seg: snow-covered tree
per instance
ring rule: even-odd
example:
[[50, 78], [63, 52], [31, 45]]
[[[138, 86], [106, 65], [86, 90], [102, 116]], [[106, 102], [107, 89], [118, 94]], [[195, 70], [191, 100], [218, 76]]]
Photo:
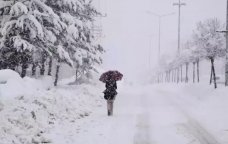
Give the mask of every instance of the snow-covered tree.
[[217, 88], [216, 79], [216, 74], [214, 64], [214, 62], [217, 57], [221, 57], [224, 56], [225, 51], [224, 46], [224, 40], [225, 42], [224, 36], [216, 32], [217, 31], [221, 29], [222, 29], [222, 25], [219, 20], [215, 19], [209, 19], [203, 22], [199, 22], [195, 31], [194, 30], [193, 39], [194, 43], [198, 50], [203, 51], [205, 55], [205, 56], [211, 63], [211, 75], [212, 73], [215, 88]]
[[76, 76], [84, 74], [85, 71], [87, 71], [92, 68], [94, 62], [102, 63], [101, 62], [101, 58], [98, 56], [103, 52], [103, 48], [99, 45], [94, 44], [94, 41], [92, 31], [92, 23], [94, 19], [94, 17], [98, 15], [99, 13], [92, 7], [91, 2], [92, 1], [76, 0], [50, 0], [45, 2], [48, 4], [46, 5], [50, 6], [66, 25], [67, 25], [66, 30], [62, 35], [64, 39], [64, 41], [62, 41], [63, 46], [64, 46], [69, 54], [71, 59], [74, 61], [74, 65], [76, 69]]
[[197, 67], [197, 80], [199, 83], [199, 63], [202, 58], [205, 58], [203, 57], [204, 53], [201, 49], [196, 47], [192, 41], [187, 41], [184, 46], [184, 52], [185, 53], [181, 54], [183, 58], [183, 60], [186, 65], [186, 81], [188, 81], [188, 74], [187, 76], [188, 71], [188, 67], [189, 63], [192, 63], [193, 67], [193, 71], [192, 69], [193, 75], [193, 83], [195, 83], [196, 75], [196, 65]]
[[[22, 55], [27, 54], [29, 58], [33, 58], [33, 54], [37, 54], [37, 53], [41, 54], [41, 59], [47, 55], [55, 57], [60, 58], [58, 47], [55, 45], [58, 45], [56, 36], [61, 34], [61, 32], [65, 29], [66, 25], [60, 20], [59, 16], [54, 13], [53, 10], [40, 0], [32, 0], [34, 1], [24, 0], [25, 1], [19, 0], [15, 1], [11, 0], [12, 2], [9, 8], [9, 13], [4, 13], [3, 19], [1, 25], [2, 26], [1, 33], [2, 34], [1, 41], [1, 47], [0, 47], [2, 51], [7, 50], [12, 53], [16, 54], [22, 57], [25, 57]], [[23, 65], [28, 65], [29, 61], [23, 61], [22, 64], [22, 68], [26, 68], [28, 67]], [[71, 63], [71, 62], [68, 56], [61, 59]]]
[[[92, 32], [91, 26], [95, 16], [99, 14], [93, 7], [91, 0], [18, 0], [10, 0], [1, 2], [0, 11], [0, 24], [1, 32], [0, 37], [1, 43], [0, 52], [0, 56], [7, 52], [10, 54], [4, 54], [7, 60], [3, 60], [4, 62], [9, 61], [8, 59], [19, 57], [26, 54], [28, 58], [28, 62], [22, 61], [27, 65], [31, 63], [32, 65], [32, 73], [35, 74], [36, 68], [38, 65], [40, 68], [40, 74], [44, 76], [45, 68], [45, 62], [49, 60], [48, 74], [51, 75], [51, 71], [53, 59], [58, 62], [56, 69], [56, 85], [60, 64], [63, 62], [77, 68], [77, 72], [80, 72], [81, 75], [87, 73], [96, 63], [100, 64], [102, 61], [100, 56], [104, 50], [99, 44], [96, 44]], [[20, 65], [16, 59], [15, 65], [11, 66], [14, 67]], [[6, 64], [8, 69], [10, 66]]]
[[[199, 83], [200, 79], [199, 73], [200, 69], [200, 61], [205, 58], [205, 54], [204, 50], [199, 47], [197, 47], [197, 45], [192, 44], [190, 49], [192, 53], [191, 55], [193, 56], [191, 57], [193, 61], [194, 65], [194, 69], [195, 67], [195, 62], [197, 66], [197, 80]], [[195, 78], [194, 76], [194, 80], [195, 82]], [[195, 69], [194, 72], [195, 74]]]

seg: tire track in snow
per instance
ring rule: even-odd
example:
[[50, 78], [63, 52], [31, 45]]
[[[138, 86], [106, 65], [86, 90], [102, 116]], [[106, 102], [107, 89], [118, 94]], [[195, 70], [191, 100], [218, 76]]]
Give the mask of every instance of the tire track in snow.
[[140, 105], [141, 112], [137, 115], [136, 130], [134, 137], [134, 144], [153, 144], [151, 143], [150, 130], [150, 117], [148, 99], [147, 95], [143, 95], [143, 94], [139, 97], [141, 98], [139, 102], [139, 107]]
[[188, 123], [179, 124], [177, 127], [179, 128], [183, 135], [187, 135], [185, 136], [190, 139], [190, 144], [220, 144], [212, 134], [211, 134], [203, 127], [196, 121], [190, 118], [189, 119]]
[[191, 141], [187, 144], [220, 144], [213, 135], [209, 132], [196, 120], [189, 115], [175, 100], [170, 98], [169, 96], [172, 95], [179, 95], [172, 92], [167, 92], [158, 90], [158, 92], [162, 93], [163, 95], [167, 96], [167, 98], [170, 102], [171, 103], [178, 109], [180, 113], [188, 119], [188, 122], [179, 124], [176, 125], [179, 130], [181, 133], [183, 135]]
[[134, 144], [151, 144], [150, 133], [149, 116], [148, 118], [147, 114], [142, 114], [138, 115], [138, 121], [136, 127], [136, 132], [134, 136]]

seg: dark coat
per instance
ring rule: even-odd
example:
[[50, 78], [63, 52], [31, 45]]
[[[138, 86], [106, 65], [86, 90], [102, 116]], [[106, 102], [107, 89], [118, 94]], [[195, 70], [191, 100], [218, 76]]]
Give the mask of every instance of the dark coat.
[[106, 90], [104, 92], [104, 98], [107, 100], [114, 100], [116, 95], [117, 95], [117, 90], [116, 92], [117, 86], [116, 81], [110, 81], [105, 83], [107, 84], [104, 86], [106, 86]]

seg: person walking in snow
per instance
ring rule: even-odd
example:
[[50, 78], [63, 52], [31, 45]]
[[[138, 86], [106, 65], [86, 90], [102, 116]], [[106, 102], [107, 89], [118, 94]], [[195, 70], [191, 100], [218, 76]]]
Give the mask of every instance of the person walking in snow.
[[113, 105], [115, 98], [117, 94], [117, 86], [116, 81], [111, 80], [111, 81], [106, 82], [106, 90], [104, 92], [104, 97], [107, 101], [107, 108], [108, 116], [114, 115], [113, 114]]
[[121, 80], [123, 76], [120, 72], [116, 71], [108, 71], [104, 73], [103, 73], [100, 78], [99, 80], [105, 83], [106, 90], [102, 93], [104, 93], [104, 99], [108, 100], [107, 101], [107, 108], [108, 116], [112, 116], [113, 114], [113, 106], [115, 98], [117, 94], [117, 85], [116, 81], [117, 81]]

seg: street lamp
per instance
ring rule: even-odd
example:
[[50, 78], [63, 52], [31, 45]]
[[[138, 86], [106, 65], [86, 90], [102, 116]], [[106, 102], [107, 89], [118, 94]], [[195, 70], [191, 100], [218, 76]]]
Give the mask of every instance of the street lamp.
[[160, 60], [160, 56], [161, 46], [161, 20], [162, 18], [168, 16], [176, 14], [174, 12], [172, 13], [165, 14], [161, 15], [154, 13], [150, 11], [147, 11], [148, 14], [158, 17], [159, 21], [159, 31], [158, 46], [158, 60]]

